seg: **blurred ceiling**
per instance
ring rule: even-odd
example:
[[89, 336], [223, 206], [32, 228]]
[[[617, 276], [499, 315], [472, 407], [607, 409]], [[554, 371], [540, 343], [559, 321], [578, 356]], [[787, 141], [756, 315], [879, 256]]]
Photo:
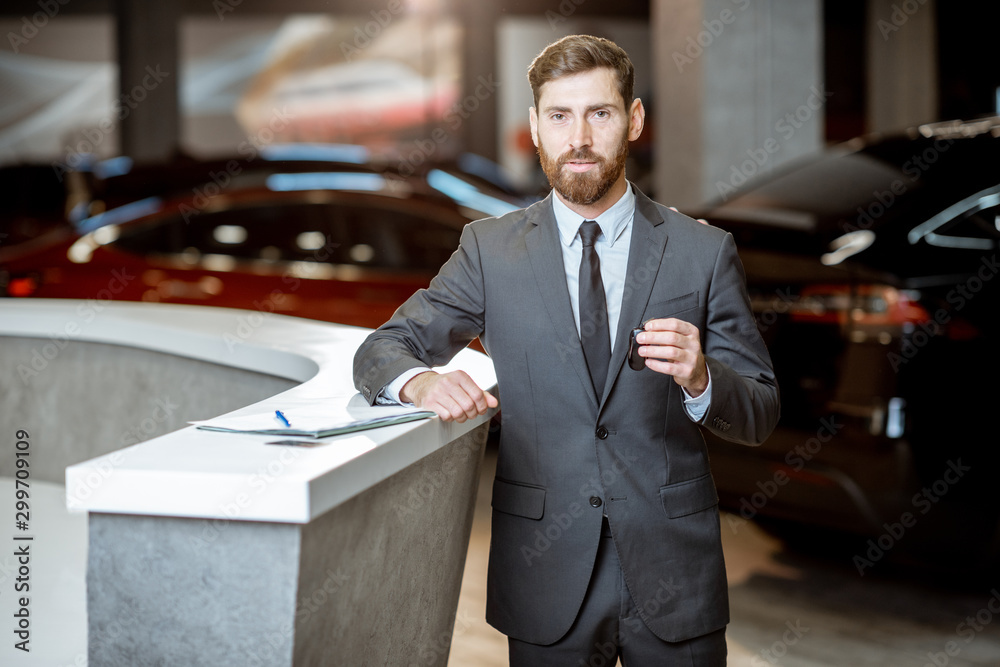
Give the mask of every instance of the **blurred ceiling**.
[[[613, 14], [623, 18], [649, 17], [650, 0], [503, 0], [499, 2], [484, 2], [480, 0], [439, 0], [443, 10], [459, 14], [470, 12], [501, 14], [538, 14], [567, 12], [577, 16]], [[220, 3], [242, 13], [267, 13], [278, 14], [319, 12], [324, 13], [353, 13], [364, 14], [392, 2], [373, 3], [369, 0], [243, 0], [220, 0], [216, 2], [201, 0], [171, 0], [181, 14], [218, 14]], [[59, 14], [114, 13], [117, 2], [113, 0], [74, 0], [64, 5], [59, 4]], [[40, 10], [38, 0], [6, 0], [0, 8], [0, 15], [14, 16], [31, 15]], [[401, 0], [406, 6], [417, 6], [424, 4], [417, 0]]]

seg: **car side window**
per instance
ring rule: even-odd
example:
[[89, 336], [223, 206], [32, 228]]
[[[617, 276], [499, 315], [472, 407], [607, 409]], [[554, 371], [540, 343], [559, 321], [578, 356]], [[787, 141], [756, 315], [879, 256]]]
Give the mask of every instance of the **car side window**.
[[293, 205], [275, 205], [251, 206], [209, 212], [193, 217], [185, 227], [183, 251], [193, 248], [203, 254], [222, 254], [248, 260], [297, 261], [335, 261], [336, 241], [329, 238], [331, 226], [327, 212], [322, 204], [297, 203]]
[[[111, 245], [118, 249], [141, 255], [185, 255], [194, 258], [206, 255], [228, 255], [238, 259], [284, 260], [288, 261], [307, 260], [325, 245], [330, 225], [322, 206], [315, 204], [268, 205], [201, 211], [188, 210], [175, 215], [126, 226], [120, 230], [118, 238]], [[319, 234], [312, 242], [320, 241], [317, 247], [302, 247], [301, 240], [310, 238], [308, 233]]]
[[388, 269], [402, 269], [435, 272], [451, 255], [458, 246], [461, 229], [416, 215], [387, 209], [352, 207], [340, 207], [335, 225], [338, 238], [342, 240], [348, 262]]
[[312, 261], [333, 264], [348, 264], [394, 270], [436, 271], [459, 245], [460, 229], [446, 223], [411, 213], [374, 206], [349, 205], [327, 202], [285, 202], [276, 204], [202, 211], [123, 228], [113, 246], [125, 251], [143, 255], [182, 255], [194, 261], [207, 255], [226, 255], [237, 259], [281, 262]]

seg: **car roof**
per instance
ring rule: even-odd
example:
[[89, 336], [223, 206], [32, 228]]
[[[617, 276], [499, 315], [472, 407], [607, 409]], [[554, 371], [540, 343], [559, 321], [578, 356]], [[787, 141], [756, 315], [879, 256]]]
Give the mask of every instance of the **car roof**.
[[789, 165], [772, 175], [758, 179], [692, 213], [724, 225], [773, 226], [829, 239], [843, 233], [879, 193], [891, 194], [896, 205], [872, 223], [876, 227], [885, 227], [899, 217], [908, 215], [912, 206], [918, 203], [932, 214], [965, 197], [1000, 183], [1000, 116], [974, 121], [952, 121], [921, 126], [893, 135], [869, 135], [836, 145]]

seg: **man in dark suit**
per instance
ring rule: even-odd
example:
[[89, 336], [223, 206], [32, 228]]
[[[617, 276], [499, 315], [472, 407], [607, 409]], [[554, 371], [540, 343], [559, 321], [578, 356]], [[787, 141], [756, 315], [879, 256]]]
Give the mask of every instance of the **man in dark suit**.
[[[502, 425], [495, 482], [486, 620], [509, 637], [511, 665], [612, 665], [619, 655], [626, 665], [725, 665], [728, 600], [716, 494], [701, 426], [733, 441], [757, 445], [769, 435], [778, 418], [778, 394], [770, 359], [756, 328], [732, 236], [653, 202], [628, 182], [623, 172], [629, 144], [642, 132], [645, 113], [641, 101], [632, 97], [633, 69], [627, 54], [610, 40], [573, 35], [548, 46], [528, 68], [535, 106], [530, 111], [531, 132], [553, 192], [544, 200], [525, 209], [467, 225], [456, 252], [426, 290], [419, 291], [361, 346], [355, 359], [355, 384], [370, 402], [400, 401], [434, 410], [443, 420], [463, 421], [501, 404]], [[477, 335], [492, 358], [498, 378], [498, 398], [481, 389], [463, 372], [437, 373], [430, 367], [442, 365]], [[637, 348], [646, 366], [635, 372], [625, 365], [631, 329], [642, 326]]]

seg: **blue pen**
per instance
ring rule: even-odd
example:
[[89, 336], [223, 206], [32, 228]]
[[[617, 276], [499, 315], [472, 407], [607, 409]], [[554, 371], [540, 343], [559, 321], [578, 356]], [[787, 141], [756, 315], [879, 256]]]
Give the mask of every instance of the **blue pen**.
[[291, 424], [285, 416], [280, 410], [276, 410], [275, 413], [276, 418], [283, 426], [287, 427], [291, 427]]

